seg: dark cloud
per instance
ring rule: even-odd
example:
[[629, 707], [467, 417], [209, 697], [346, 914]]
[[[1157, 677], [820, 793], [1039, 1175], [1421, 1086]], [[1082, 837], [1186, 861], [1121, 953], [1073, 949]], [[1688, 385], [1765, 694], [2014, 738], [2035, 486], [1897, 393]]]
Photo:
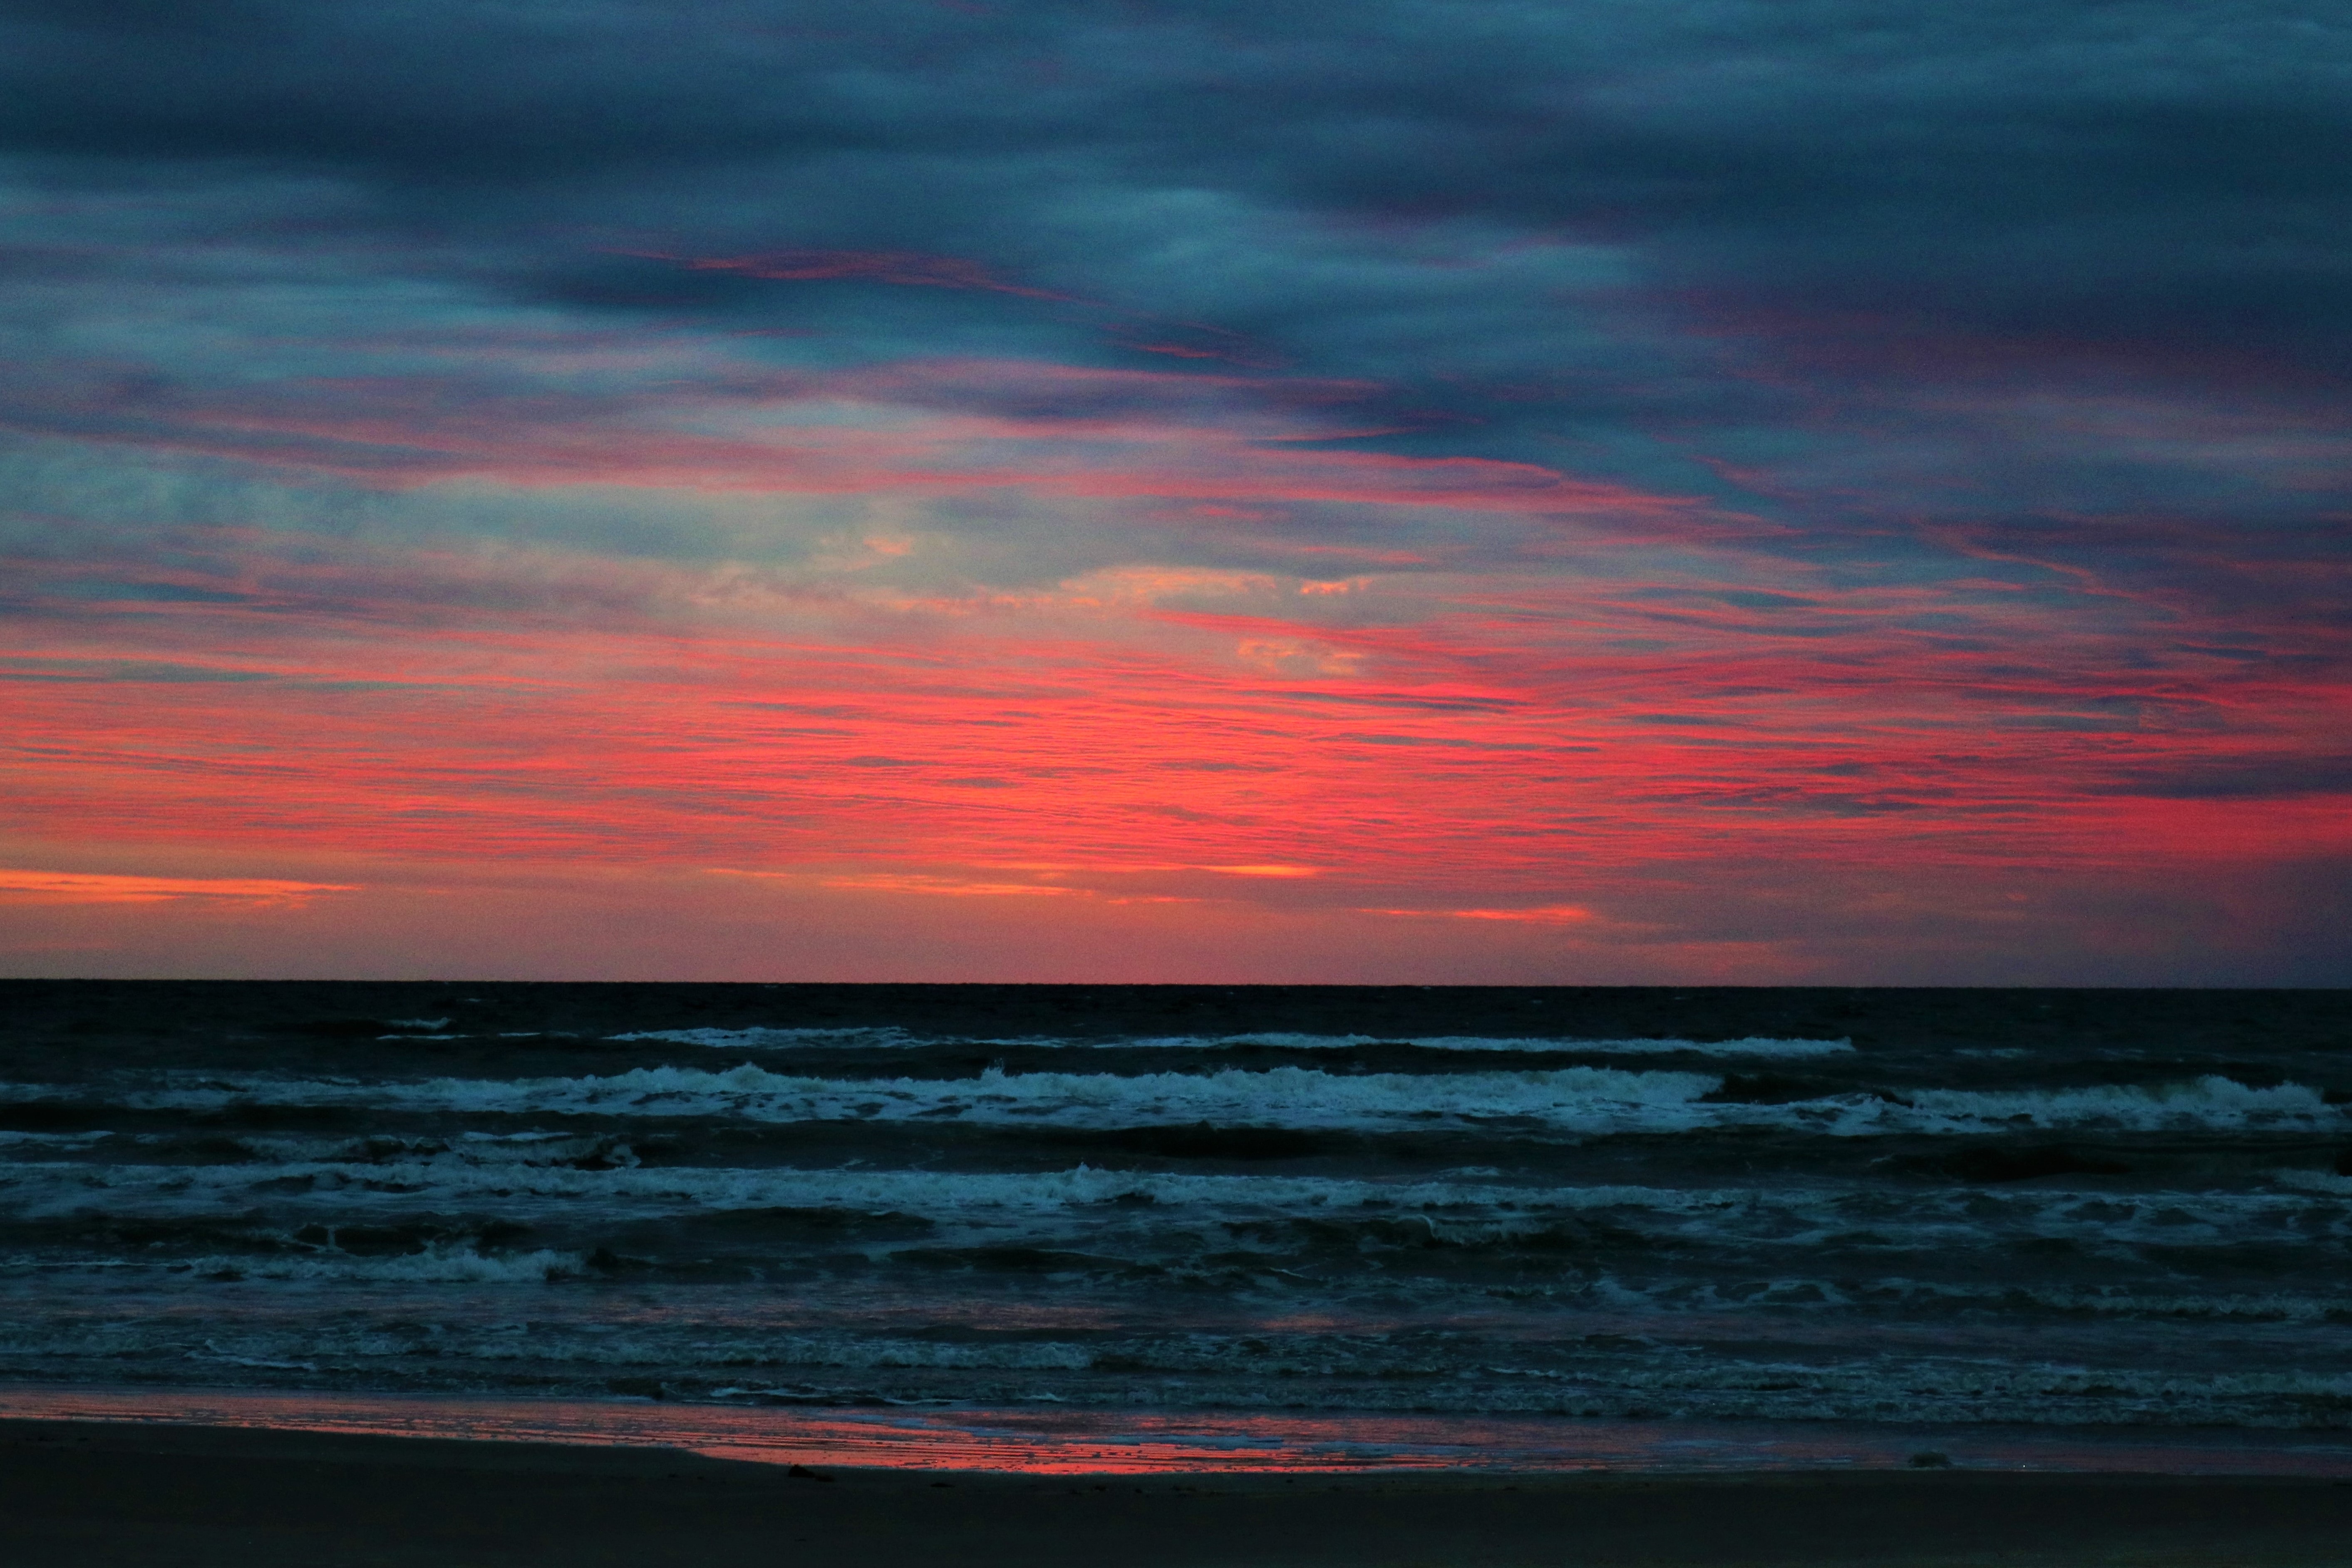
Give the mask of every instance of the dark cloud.
[[[2347, 30], [2294, 5], [2093, 4], [1982, 7], [1702, 4], [1525, 8], [1394, 3], [1352, 7], [1066, 5], [971, 9], [908, 2], [856, 8], [784, 5], [10, 5], [1, 14], [0, 144], [17, 153], [163, 165], [227, 162], [349, 178], [376, 192], [386, 221], [479, 227], [595, 223], [718, 243], [898, 248], [988, 265], [1033, 285], [1148, 293], [1151, 258], [1202, 214], [1133, 197], [1215, 192], [1238, 203], [1401, 226], [1476, 223], [1501, 239], [1551, 232], [1636, 249], [1627, 288], [1892, 313], [2008, 332], [2064, 331], [2127, 341], [2261, 337], [2280, 351], [2340, 369], [2348, 300], [2341, 151], [2352, 124]], [[1318, 287], [1232, 300], [1234, 329], [1341, 353]], [[757, 293], [702, 278], [706, 302]]]
[[2101, 787], [2105, 793], [2179, 800], [2241, 799], [2245, 800], [2338, 796], [2352, 794], [2352, 753], [2329, 755], [2245, 756], [2225, 759], [2187, 759], [2169, 766], [2150, 764], [2115, 770]]

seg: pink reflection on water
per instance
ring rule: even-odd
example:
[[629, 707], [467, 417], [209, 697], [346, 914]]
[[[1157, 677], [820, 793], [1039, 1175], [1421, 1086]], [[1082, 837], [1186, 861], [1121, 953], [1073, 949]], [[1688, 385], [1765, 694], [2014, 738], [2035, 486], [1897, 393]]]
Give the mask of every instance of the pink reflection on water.
[[1599, 1470], [1679, 1472], [1900, 1468], [1923, 1448], [1943, 1453], [1958, 1468], [2071, 1472], [2352, 1476], [2352, 1447], [2341, 1434], [2324, 1443], [2264, 1433], [2141, 1434], [2000, 1428], [1906, 1429], [1825, 1424], [1725, 1424], [1317, 1413], [1245, 1414], [1008, 1409], [813, 1411], [644, 1402], [187, 1389], [106, 1389], [0, 1387], [0, 1417], [202, 1426], [477, 1440], [676, 1448], [713, 1458], [764, 1463], [1047, 1475], [1409, 1471], [1570, 1472]]

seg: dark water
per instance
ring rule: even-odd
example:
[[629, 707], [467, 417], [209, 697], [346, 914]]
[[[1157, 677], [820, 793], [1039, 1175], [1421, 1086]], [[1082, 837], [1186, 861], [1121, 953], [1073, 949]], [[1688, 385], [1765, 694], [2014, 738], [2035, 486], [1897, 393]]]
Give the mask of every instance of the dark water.
[[737, 1405], [1584, 1415], [1622, 1419], [2352, 1427], [2352, 993], [5, 984], [0, 992], [0, 1380], [574, 1396], [620, 1394]]

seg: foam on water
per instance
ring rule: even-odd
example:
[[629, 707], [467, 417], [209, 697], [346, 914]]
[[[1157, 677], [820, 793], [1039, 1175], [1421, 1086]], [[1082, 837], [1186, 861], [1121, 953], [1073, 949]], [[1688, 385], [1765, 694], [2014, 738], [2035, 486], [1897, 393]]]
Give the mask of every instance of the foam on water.
[[24, 1147], [69, 1149], [84, 1148], [114, 1136], [105, 1130], [81, 1132], [58, 1133], [33, 1131], [0, 1131], [0, 1147]]
[[[781, 1074], [747, 1063], [725, 1071], [662, 1066], [601, 1077], [520, 1079], [444, 1079], [390, 1084], [256, 1078], [122, 1094], [117, 1102], [131, 1108], [215, 1110], [237, 1105], [365, 1106], [465, 1113], [737, 1118], [764, 1122], [953, 1119], [980, 1123], [1098, 1128], [1195, 1122], [1376, 1132], [1412, 1125], [1513, 1123], [1572, 1134], [1681, 1131], [1727, 1126], [1774, 1127], [1828, 1135], [2012, 1133], [2020, 1128], [2124, 1130], [2338, 1129], [2352, 1123], [2352, 1107], [2329, 1104], [2321, 1091], [2294, 1082], [2257, 1089], [2215, 1074], [2172, 1083], [2010, 1090], [1916, 1089], [1904, 1096], [1854, 1091], [1777, 1104], [1701, 1103], [1725, 1081], [1706, 1074], [1580, 1067], [1549, 1070], [1423, 1074], [1334, 1074], [1301, 1068], [1129, 1075], [987, 1070], [968, 1079], [833, 1079]], [[47, 1086], [0, 1085], [0, 1101], [55, 1098]]]
[[1679, 1038], [1515, 1040], [1464, 1037], [1431, 1037], [1416, 1042], [1429, 1047], [1464, 1051], [1545, 1049], [1623, 1056], [1684, 1054], [1731, 1058], [1821, 1058], [1853, 1054], [1856, 1048], [1850, 1040], [1791, 1039], [1756, 1037], [1705, 1042]]
[[658, 1041], [720, 1049], [789, 1048], [816, 1047], [842, 1048], [889, 1048], [921, 1045], [926, 1040], [899, 1027], [760, 1027], [734, 1029], [698, 1028], [627, 1032], [608, 1037], [619, 1042]]
[[583, 1275], [588, 1268], [582, 1254], [544, 1249], [513, 1253], [485, 1253], [460, 1247], [433, 1247], [418, 1252], [388, 1257], [365, 1258], [341, 1254], [256, 1258], [243, 1255], [203, 1257], [170, 1264], [170, 1269], [210, 1279], [355, 1282], [538, 1283]]
[[[2352, 1321], [2352, 1288], [2318, 1295], [2291, 1292], [2210, 1294], [2139, 1290], [2116, 1287], [2086, 1288], [2006, 1285], [1995, 1288], [1891, 1279], [1875, 1282], [1874, 1289], [1886, 1293], [1907, 1293], [1909, 1300], [1975, 1304], [1986, 1309], [2030, 1305], [2063, 1314], [2091, 1317], [2183, 1320], [2210, 1322], [2314, 1323]], [[2352, 1393], [2345, 1376], [2327, 1373], [2328, 1386]]]
[[1927, 1116], [1986, 1125], [2006, 1123], [2021, 1117], [2045, 1126], [2109, 1126], [2137, 1131], [2157, 1131], [2173, 1128], [2225, 1129], [2294, 1124], [2318, 1125], [2347, 1121], [2344, 1109], [2329, 1106], [2320, 1091], [2294, 1082], [2256, 1089], [2220, 1075], [2207, 1075], [2185, 1082], [2021, 1091], [1918, 1090], [1907, 1096], [1913, 1108]]
[[375, 1163], [290, 1162], [264, 1167], [0, 1163], [0, 1184], [14, 1194], [16, 1211], [34, 1219], [86, 1206], [102, 1193], [115, 1199], [174, 1200], [199, 1210], [265, 1190], [289, 1205], [312, 1194], [340, 1201], [372, 1196], [412, 1207], [527, 1197], [656, 1205], [685, 1204], [709, 1210], [782, 1208], [952, 1215], [998, 1212], [1040, 1215], [1075, 1211], [1093, 1224], [1105, 1205], [1149, 1199], [1155, 1209], [1202, 1208], [1222, 1212], [1314, 1213], [1369, 1208], [1461, 1213], [1544, 1213], [1628, 1206], [1676, 1215], [1747, 1209], [1775, 1195], [1756, 1188], [1673, 1189], [1627, 1185], [1527, 1186], [1474, 1181], [1381, 1181], [1304, 1176], [1192, 1174], [1089, 1167], [1035, 1173], [814, 1170], [677, 1166], [599, 1169], [476, 1165], [463, 1149], [440, 1158]]
[[[1682, 1038], [1601, 1038], [1453, 1036], [1409, 1037], [1265, 1031], [1216, 1036], [1144, 1036], [1091, 1039], [1035, 1036], [958, 1041], [976, 1045], [1101, 1048], [1211, 1049], [1249, 1047], [1299, 1050], [1348, 1049], [1381, 1044], [1406, 1043], [1438, 1050], [1497, 1053], [1568, 1052], [1601, 1056], [1686, 1055], [1759, 1058], [1810, 1058], [1853, 1054], [1852, 1041], [1756, 1037], [1704, 1042]], [[620, 1041], [656, 1040], [719, 1049], [756, 1049], [810, 1047], [879, 1048], [908, 1047], [940, 1043], [940, 1037], [915, 1035], [900, 1028], [753, 1027], [738, 1029], [705, 1028], [632, 1032], [610, 1037]]]
[[[264, 1078], [123, 1095], [119, 1102], [135, 1108], [215, 1110], [238, 1104], [376, 1107], [477, 1113], [599, 1114], [648, 1117], [731, 1116], [769, 1122], [959, 1118], [972, 1121], [1114, 1127], [1140, 1123], [1202, 1121], [1330, 1129], [1370, 1128], [1445, 1120], [1518, 1118], [1559, 1128], [1598, 1131], [1622, 1126], [1661, 1130], [1701, 1124], [1706, 1118], [1690, 1105], [1721, 1082], [1706, 1075], [1580, 1068], [1523, 1073], [1335, 1075], [1301, 1068], [1134, 1076], [988, 1071], [962, 1079], [836, 1079], [783, 1075], [747, 1064], [722, 1072], [661, 1066], [605, 1077], [512, 1080], [440, 1079], [423, 1082], [370, 1085]], [[21, 1093], [14, 1085], [0, 1088], [0, 1099]]]
[[[1884, 1271], [1990, 1249], [2042, 1246], [2131, 1268], [2136, 1247], [2163, 1248], [2176, 1276], [2193, 1248], [2221, 1258], [2247, 1237], [2292, 1237], [2298, 1247], [2339, 1246], [2352, 1235], [2352, 1210], [2334, 1195], [2292, 1190], [2135, 1196], [2044, 1188], [1996, 1195], [1957, 1189], [1909, 1194], [1897, 1208], [1871, 1185], [1657, 1187], [1630, 1184], [1531, 1185], [1487, 1179], [1405, 1180], [1118, 1171], [1085, 1166], [1036, 1173], [608, 1165], [593, 1168], [475, 1163], [464, 1144], [438, 1155], [362, 1163], [294, 1162], [258, 1166], [0, 1164], [0, 1189], [22, 1221], [70, 1220], [82, 1235], [125, 1224], [160, 1241], [174, 1215], [194, 1246], [215, 1247], [226, 1231], [278, 1260], [240, 1267], [258, 1279], [335, 1278], [338, 1240], [338, 1226], [406, 1226], [389, 1234], [425, 1268], [452, 1267], [485, 1232], [484, 1214], [537, 1227], [653, 1221], [682, 1246], [680, 1225], [734, 1214], [772, 1227], [774, 1257], [809, 1246], [828, 1256], [883, 1258], [908, 1247], [1017, 1247], [1108, 1251], [1115, 1260], [1182, 1262], [1222, 1246], [1229, 1261], [1349, 1246], [1599, 1255], [1588, 1215], [1619, 1248], [1668, 1244], [1694, 1256], [1742, 1258], [1741, 1269], [1802, 1268], [1814, 1300], [1834, 1305], [1847, 1298], [1818, 1276], [1869, 1270], [1866, 1289], [1880, 1300], [1978, 1300], [1969, 1281], [1909, 1281]], [[2009, 1279], [1988, 1300], [2033, 1300], [2053, 1312], [2132, 1311], [2147, 1293]], [[171, 1253], [95, 1258], [86, 1248], [7, 1258], [5, 1269], [54, 1268], [79, 1260], [144, 1268], [188, 1267]], [[2301, 1293], [2306, 1305], [2271, 1312], [2305, 1321], [2352, 1307], [2352, 1294]], [[1222, 1244], [1204, 1243], [1202, 1226], [1233, 1231]], [[2232, 1286], [2222, 1316], [2248, 1312]]]
[[[596, 1169], [477, 1163], [462, 1146], [442, 1156], [362, 1163], [294, 1161], [256, 1167], [22, 1163], [0, 1164], [0, 1180], [17, 1212], [32, 1218], [91, 1203], [99, 1194], [179, 1199], [198, 1207], [264, 1192], [290, 1204], [311, 1192], [341, 1200], [377, 1196], [413, 1206], [520, 1197], [737, 1208], [835, 1209], [929, 1214], [1083, 1211], [1096, 1223], [1103, 1206], [1150, 1200], [1151, 1208], [1315, 1214], [1372, 1209], [1464, 1217], [1636, 1209], [1654, 1215], [1699, 1215], [1770, 1213], [1849, 1226], [1864, 1215], [1851, 1205], [1884, 1200], [1868, 1185], [1664, 1187], [1615, 1183], [1538, 1186], [1486, 1179], [1391, 1180], [1270, 1174], [1202, 1174], [1077, 1166], [1035, 1173], [614, 1165]], [[2352, 1223], [2346, 1206], [2295, 1191], [2132, 1195], [2056, 1187], [1992, 1195], [1963, 1189], [1906, 1195], [1900, 1215], [1874, 1214], [1874, 1224], [2036, 1223], [2053, 1233], [2180, 1238], [2189, 1226], [2237, 1227], [2322, 1218]], [[2282, 1172], [2282, 1185], [2335, 1196], [2352, 1190], [2346, 1179]]]

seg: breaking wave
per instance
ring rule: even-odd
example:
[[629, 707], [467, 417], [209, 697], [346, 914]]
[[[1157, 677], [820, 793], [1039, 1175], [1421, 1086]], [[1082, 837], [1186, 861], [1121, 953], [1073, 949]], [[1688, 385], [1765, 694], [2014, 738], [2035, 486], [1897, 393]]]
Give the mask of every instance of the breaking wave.
[[200, 1258], [174, 1262], [171, 1269], [206, 1279], [409, 1283], [528, 1283], [578, 1277], [587, 1272], [587, 1263], [581, 1254], [544, 1249], [511, 1254], [487, 1254], [458, 1248], [436, 1248], [390, 1257], [366, 1257], [335, 1253], [257, 1258], [241, 1255]]
[[[1217, 1036], [1144, 1036], [1090, 1040], [1054, 1037], [1024, 1037], [959, 1041], [980, 1046], [1202, 1050], [1252, 1047], [1294, 1050], [1349, 1049], [1381, 1044], [1410, 1044], [1434, 1050], [1499, 1053], [1566, 1052], [1601, 1056], [1693, 1055], [1727, 1058], [1801, 1059], [1853, 1054], [1852, 1041], [1756, 1037], [1702, 1042], [1685, 1038], [1593, 1038], [1455, 1036], [1407, 1037], [1263, 1031]], [[840, 1028], [704, 1028], [635, 1032], [610, 1037], [620, 1041], [656, 1040], [717, 1049], [856, 1048], [913, 1047], [941, 1042], [896, 1027]]]
[[[2254, 1088], [2215, 1074], [2173, 1083], [2007, 1090], [1917, 1089], [1903, 1093], [1849, 1091], [1772, 1103], [1709, 1100], [1727, 1081], [1707, 1074], [1595, 1068], [1438, 1074], [1330, 1073], [1301, 1068], [1129, 1075], [986, 1070], [971, 1079], [824, 1079], [779, 1073], [747, 1063], [724, 1071], [661, 1066], [600, 1077], [508, 1079], [445, 1079], [376, 1085], [262, 1078], [124, 1095], [115, 1102], [131, 1108], [221, 1110], [258, 1106], [365, 1107], [457, 1113], [666, 1118], [729, 1117], [766, 1123], [954, 1120], [975, 1123], [1096, 1129], [1191, 1123], [1371, 1132], [1411, 1127], [1499, 1125], [1583, 1135], [1753, 1126], [1828, 1135], [2013, 1133], [2021, 1130], [2210, 1131], [2343, 1128], [2352, 1117], [2317, 1090], [2296, 1083]], [[41, 1098], [42, 1089], [0, 1085], [0, 1100]]]

